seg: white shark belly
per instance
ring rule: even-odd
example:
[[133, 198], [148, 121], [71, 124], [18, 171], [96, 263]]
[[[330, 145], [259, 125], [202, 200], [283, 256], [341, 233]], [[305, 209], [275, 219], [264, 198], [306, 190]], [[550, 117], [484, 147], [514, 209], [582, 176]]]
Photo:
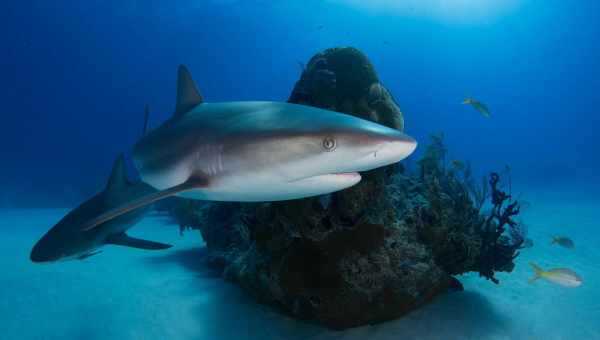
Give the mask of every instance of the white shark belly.
[[219, 180], [212, 183], [206, 188], [196, 189], [180, 193], [178, 196], [192, 199], [218, 201], [260, 202], [290, 200], [326, 194], [344, 189], [354, 185], [359, 182], [361, 178], [358, 173], [351, 173], [347, 174], [331, 174], [315, 176], [307, 178], [290, 181], [281, 179], [277, 179], [269, 176], [254, 178], [232, 178]]

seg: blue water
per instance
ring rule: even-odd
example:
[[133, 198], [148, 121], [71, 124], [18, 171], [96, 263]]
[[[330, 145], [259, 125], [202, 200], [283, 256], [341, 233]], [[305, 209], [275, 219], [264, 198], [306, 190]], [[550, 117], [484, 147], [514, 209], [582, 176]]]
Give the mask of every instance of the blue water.
[[[4, 47], [0, 59], [0, 184], [0, 238], [9, 244], [0, 251], [0, 328], [8, 339], [19, 338], [171, 338], [239, 338], [290, 338], [292, 333], [320, 339], [349, 338], [514, 339], [600, 339], [600, 297], [598, 268], [600, 235], [596, 215], [600, 205], [599, 108], [600, 68], [600, 2], [547, 0], [389, 0], [269, 1], [201, 0], [161, 1], [30, 1], [4, 2], [0, 17], [0, 41]], [[464, 279], [468, 295], [443, 297], [429, 306], [391, 324], [335, 334], [263, 311], [234, 287], [203, 274], [203, 268], [182, 260], [188, 248], [201, 251], [200, 237], [188, 235], [167, 255], [152, 256], [115, 249], [94, 261], [53, 266], [32, 266], [26, 256], [35, 239], [69, 209], [99, 190], [117, 153], [128, 150], [142, 132], [144, 103], [150, 104], [152, 127], [170, 116], [174, 108], [176, 66], [187, 64], [207, 101], [254, 100], [286, 100], [301, 71], [297, 62], [305, 62], [315, 53], [333, 46], [355, 46], [364, 52], [374, 64], [383, 83], [392, 91], [405, 116], [407, 132], [424, 144], [429, 134], [444, 130], [451, 158], [468, 159], [481, 174], [511, 165], [514, 187], [533, 205], [525, 217], [540, 245], [526, 252], [517, 260], [517, 269], [497, 287], [474, 276]], [[527, 285], [529, 259], [547, 266], [566, 265], [581, 273], [585, 281], [580, 289], [568, 291], [545, 283]], [[576, 252], [564, 252], [546, 245], [548, 236], [557, 233], [571, 234], [578, 245]], [[478, 98], [491, 107], [492, 119], [486, 119], [460, 103], [467, 96]], [[231, 317], [245, 325], [236, 331], [226, 328]]]

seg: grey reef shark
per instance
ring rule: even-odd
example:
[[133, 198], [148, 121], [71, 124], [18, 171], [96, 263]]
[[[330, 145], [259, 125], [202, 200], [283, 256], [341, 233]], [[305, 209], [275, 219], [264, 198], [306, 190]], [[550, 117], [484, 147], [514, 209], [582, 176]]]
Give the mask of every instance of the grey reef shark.
[[134, 238], [127, 235], [126, 231], [142, 219], [149, 206], [134, 210], [102, 224], [93, 230], [87, 231], [82, 230], [81, 226], [86, 222], [104, 212], [128, 202], [132, 199], [157, 191], [144, 182], [131, 183], [127, 178], [124, 156], [120, 155], [115, 162], [105, 190], [86, 201], [65, 216], [36, 243], [31, 252], [30, 259], [34, 262], [51, 262], [72, 259], [84, 259], [96, 254], [100, 253], [99, 248], [107, 244], [111, 244], [151, 250], [165, 249], [171, 247], [171, 245]]
[[396, 163], [410, 155], [418, 145], [414, 139], [395, 129], [349, 115], [313, 107], [281, 102], [254, 101], [242, 102], [205, 103], [186, 67], [181, 65], [178, 71], [177, 100], [174, 115], [160, 126], [146, 134], [134, 145], [132, 156], [135, 167], [142, 182], [154, 189], [102, 211], [98, 209], [96, 215], [80, 223], [80, 232], [89, 234], [105, 227], [106, 223], [166, 197], [177, 196], [201, 200], [251, 202], [290, 200], [331, 193], [353, 186], [361, 180], [360, 172]]

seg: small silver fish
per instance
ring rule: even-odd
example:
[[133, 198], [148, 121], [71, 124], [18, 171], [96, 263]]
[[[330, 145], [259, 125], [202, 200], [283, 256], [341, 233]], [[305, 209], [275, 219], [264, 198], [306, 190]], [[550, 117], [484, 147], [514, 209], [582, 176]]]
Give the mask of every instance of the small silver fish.
[[572, 249], [575, 247], [574, 243], [570, 238], [561, 236], [555, 236], [553, 237], [552, 238], [551, 245], [552, 245], [556, 244], [565, 248]]
[[530, 283], [540, 278], [542, 278], [548, 281], [562, 286], [574, 288], [579, 286], [583, 283], [583, 279], [576, 273], [570, 269], [566, 268], [558, 268], [545, 271], [540, 267], [533, 263], [530, 264], [534, 272], [534, 276], [529, 280]]

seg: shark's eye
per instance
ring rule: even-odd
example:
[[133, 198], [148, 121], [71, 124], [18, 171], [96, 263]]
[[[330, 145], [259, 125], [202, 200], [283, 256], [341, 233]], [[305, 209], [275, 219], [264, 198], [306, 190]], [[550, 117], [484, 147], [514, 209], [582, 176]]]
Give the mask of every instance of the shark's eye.
[[334, 138], [330, 137], [325, 137], [322, 144], [324, 149], [327, 151], [333, 151], [336, 147], [336, 142]]

